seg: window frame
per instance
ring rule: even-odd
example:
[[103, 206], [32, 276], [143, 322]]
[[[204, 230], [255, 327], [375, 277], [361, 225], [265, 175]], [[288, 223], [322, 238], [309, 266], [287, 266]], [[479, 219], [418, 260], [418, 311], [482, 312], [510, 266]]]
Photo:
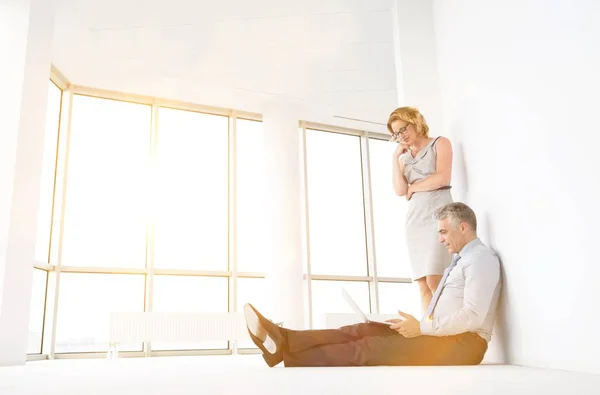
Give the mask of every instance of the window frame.
[[[373, 212], [369, 141], [373, 139], [389, 141], [389, 136], [364, 130], [357, 130], [341, 127], [331, 126], [312, 122], [300, 121], [303, 162], [304, 198], [304, 210], [305, 264], [306, 272], [304, 277], [306, 281], [308, 290], [309, 328], [313, 327], [313, 303], [312, 280], [347, 281], [368, 282], [369, 288], [370, 313], [379, 314], [379, 297], [378, 286], [380, 282], [390, 283], [411, 284], [413, 279], [402, 277], [382, 277], [377, 275], [374, 220]], [[360, 138], [362, 178], [363, 188], [363, 208], [365, 215], [365, 239], [367, 254], [367, 276], [335, 275], [312, 272], [310, 260], [310, 219], [308, 215], [309, 210], [308, 187], [306, 130], [318, 131], [356, 136]]]
[[[228, 304], [230, 313], [237, 311], [237, 278], [265, 278], [265, 272], [238, 272], [237, 267], [237, 160], [237, 119], [262, 122], [262, 114], [189, 103], [73, 85], [53, 66], [50, 80], [62, 90], [61, 111], [59, 119], [59, 130], [52, 215], [52, 224], [48, 262], [36, 262], [35, 268], [47, 271], [46, 302], [42, 347], [42, 353], [28, 355], [28, 360], [90, 358], [104, 357], [105, 352], [60, 354], [55, 352], [57, 317], [61, 273], [110, 274], [136, 274], [145, 276], [144, 311], [153, 311], [154, 275], [220, 277], [228, 279]], [[154, 231], [150, 225], [146, 230], [146, 263], [144, 268], [94, 267], [71, 267], [61, 265], [61, 250], [69, 158], [69, 145], [71, 129], [73, 95], [78, 95], [151, 105], [150, 140], [150, 160], [156, 160], [156, 150], [158, 131], [158, 119], [160, 108], [169, 108], [224, 116], [228, 116], [228, 270], [216, 271], [165, 269], [155, 268], [153, 259]], [[305, 267], [304, 282], [308, 289], [308, 325], [313, 328], [311, 280], [350, 281], [368, 282], [370, 309], [371, 313], [379, 313], [378, 284], [382, 282], [391, 283], [412, 283], [411, 278], [377, 276], [372, 203], [369, 151], [369, 139], [389, 140], [385, 134], [328, 125], [299, 120], [299, 127], [301, 142], [301, 170], [303, 174], [303, 220], [305, 240]], [[308, 209], [308, 194], [306, 138], [306, 129], [356, 136], [360, 137], [363, 196], [365, 219], [367, 262], [368, 267], [367, 276], [341, 276], [324, 273], [312, 273], [310, 263], [310, 243]], [[150, 343], [144, 343], [143, 352], [122, 352], [125, 357], [175, 356], [182, 355], [209, 355], [259, 353], [258, 349], [238, 349], [230, 342], [227, 350], [152, 351]]]

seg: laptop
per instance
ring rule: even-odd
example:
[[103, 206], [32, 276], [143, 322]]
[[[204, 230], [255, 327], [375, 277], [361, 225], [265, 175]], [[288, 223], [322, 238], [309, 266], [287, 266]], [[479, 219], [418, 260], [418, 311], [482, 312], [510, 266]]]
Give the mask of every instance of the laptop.
[[351, 307], [359, 316], [365, 323], [369, 323], [388, 326], [392, 325], [392, 323], [383, 321], [373, 321], [369, 319], [366, 315], [359, 307], [353, 299], [346, 290], [347, 289], [342, 289], [342, 294], [344, 298]]

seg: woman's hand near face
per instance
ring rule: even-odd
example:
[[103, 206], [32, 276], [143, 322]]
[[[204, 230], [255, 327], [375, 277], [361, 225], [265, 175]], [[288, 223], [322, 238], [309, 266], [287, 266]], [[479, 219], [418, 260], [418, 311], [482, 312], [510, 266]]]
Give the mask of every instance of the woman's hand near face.
[[402, 154], [406, 153], [410, 149], [408, 145], [404, 143], [399, 143], [398, 146], [394, 152], [394, 154], [393, 154], [395, 158], [399, 158]]

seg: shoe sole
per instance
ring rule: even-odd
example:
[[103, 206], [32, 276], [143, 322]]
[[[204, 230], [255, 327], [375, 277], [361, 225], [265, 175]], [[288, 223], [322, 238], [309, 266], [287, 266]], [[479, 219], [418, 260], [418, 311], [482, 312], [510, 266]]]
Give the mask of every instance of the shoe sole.
[[265, 332], [265, 338], [262, 338], [262, 336], [259, 336], [259, 329], [261, 325], [258, 317], [252, 308], [252, 307], [247, 304], [244, 307], [244, 314], [246, 321], [248, 330], [250, 331], [253, 336], [259, 340], [264, 343], [266, 339], [266, 329]]
[[246, 319], [247, 327], [250, 333], [257, 339], [262, 342], [265, 350], [271, 354], [275, 354], [277, 351], [276, 343], [270, 336], [267, 331], [263, 328], [265, 332], [265, 338], [263, 339], [257, 335], [261, 326], [260, 320], [257, 314], [252, 307], [248, 303], [244, 307], [244, 315]]

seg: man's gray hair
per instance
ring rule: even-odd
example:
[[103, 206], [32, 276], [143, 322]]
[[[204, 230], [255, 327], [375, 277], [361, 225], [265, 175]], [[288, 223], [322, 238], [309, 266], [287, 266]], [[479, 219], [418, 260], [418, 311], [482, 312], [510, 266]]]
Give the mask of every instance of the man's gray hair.
[[448, 218], [450, 218], [454, 226], [458, 227], [460, 223], [464, 222], [468, 224], [471, 230], [476, 231], [477, 229], [477, 223], [476, 216], [474, 212], [470, 207], [463, 203], [455, 202], [456, 203], [451, 203], [441, 207], [435, 211], [434, 215], [434, 219], [439, 221]]

